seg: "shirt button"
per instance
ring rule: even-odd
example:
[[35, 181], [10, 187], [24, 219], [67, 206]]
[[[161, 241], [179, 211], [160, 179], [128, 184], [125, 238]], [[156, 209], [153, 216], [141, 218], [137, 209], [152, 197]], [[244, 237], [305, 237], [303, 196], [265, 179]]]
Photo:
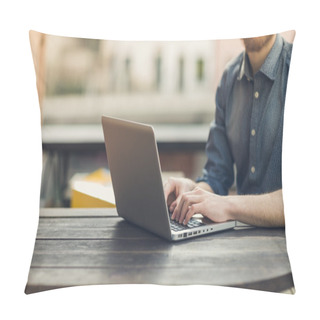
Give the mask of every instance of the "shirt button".
[[259, 92], [257, 90], [254, 94], [254, 96], [257, 100], [259, 97]]
[[255, 167], [253, 165], [251, 168], [251, 172], [254, 173], [255, 173]]
[[255, 129], [252, 129], [251, 131], [251, 135], [254, 136], [255, 136], [256, 132]]

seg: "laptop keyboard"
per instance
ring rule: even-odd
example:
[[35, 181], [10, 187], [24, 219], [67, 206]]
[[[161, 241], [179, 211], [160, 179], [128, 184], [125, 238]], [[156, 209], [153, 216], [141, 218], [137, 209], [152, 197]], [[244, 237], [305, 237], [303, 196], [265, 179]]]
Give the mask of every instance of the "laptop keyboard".
[[204, 224], [199, 221], [195, 219], [190, 219], [190, 220], [187, 225], [183, 225], [175, 221], [170, 218], [170, 222], [171, 228], [173, 231], [179, 231], [186, 230], [191, 228], [195, 228], [204, 225]]

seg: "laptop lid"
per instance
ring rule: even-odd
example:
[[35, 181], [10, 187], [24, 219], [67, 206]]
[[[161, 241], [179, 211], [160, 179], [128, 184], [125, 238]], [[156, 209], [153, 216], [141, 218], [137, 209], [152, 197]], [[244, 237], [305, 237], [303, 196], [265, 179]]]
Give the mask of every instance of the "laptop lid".
[[171, 235], [169, 218], [167, 205], [165, 200], [157, 146], [153, 129], [151, 126], [140, 124], [134, 122], [103, 116], [102, 121], [108, 164], [110, 170], [118, 214], [125, 219], [166, 239], [171, 240]]

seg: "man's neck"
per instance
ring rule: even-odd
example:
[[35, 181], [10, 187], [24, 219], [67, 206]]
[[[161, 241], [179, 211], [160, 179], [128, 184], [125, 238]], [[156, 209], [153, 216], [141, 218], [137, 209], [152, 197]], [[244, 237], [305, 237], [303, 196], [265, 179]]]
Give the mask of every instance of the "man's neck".
[[247, 52], [251, 66], [253, 74], [254, 76], [256, 73], [260, 68], [264, 62], [272, 47], [275, 41], [276, 37], [276, 35], [274, 35], [272, 39], [263, 47], [262, 47], [260, 51], [251, 51]]

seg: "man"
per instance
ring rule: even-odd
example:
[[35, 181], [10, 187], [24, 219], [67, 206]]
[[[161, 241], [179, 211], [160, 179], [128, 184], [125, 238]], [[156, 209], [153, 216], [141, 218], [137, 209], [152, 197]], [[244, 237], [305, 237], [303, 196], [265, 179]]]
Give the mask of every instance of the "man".
[[[225, 70], [216, 94], [216, 112], [215, 121], [211, 128], [206, 148], [207, 162], [203, 172], [203, 176], [195, 182], [189, 179], [180, 179], [170, 178], [164, 186], [166, 199], [174, 220], [186, 224], [195, 213], [200, 213], [214, 221], [219, 222], [230, 220], [238, 220], [252, 225], [273, 227], [278, 226], [284, 226], [284, 215], [282, 195], [281, 163], [284, 104], [292, 46], [279, 35], [270, 35], [262, 37], [243, 39], [245, 51], [231, 62]], [[234, 164], [236, 168], [236, 181], [238, 195], [234, 196], [228, 195], [228, 191], [234, 180]]]

